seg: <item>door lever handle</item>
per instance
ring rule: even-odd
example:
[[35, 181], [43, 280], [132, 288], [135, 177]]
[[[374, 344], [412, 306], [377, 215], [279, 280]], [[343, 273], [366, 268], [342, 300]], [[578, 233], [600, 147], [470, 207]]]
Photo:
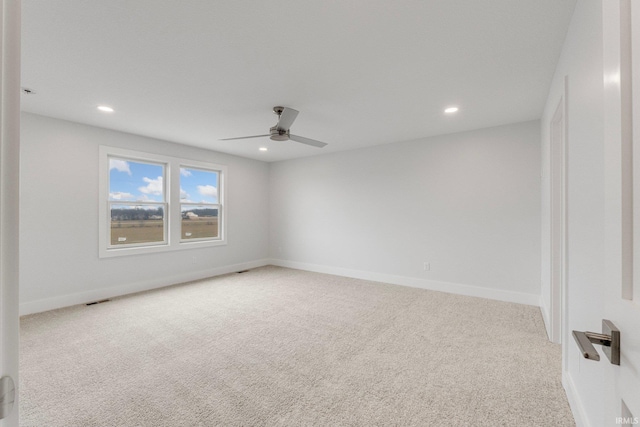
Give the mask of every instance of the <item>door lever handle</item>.
[[605, 354], [609, 359], [612, 364], [620, 365], [620, 332], [614, 324], [608, 320], [602, 320], [602, 333], [573, 331], [572, 334], [584, 358], [599, 361], [600, 357], [593, 344], [601, 345]]
[[584, 332], [574, 331], [572, 333], [584, 358], [599, 361], [600, 357], [592, 343], [601, 344], [601, 345], [610, 346], [610, 337], [605, 335], [586, 331]]

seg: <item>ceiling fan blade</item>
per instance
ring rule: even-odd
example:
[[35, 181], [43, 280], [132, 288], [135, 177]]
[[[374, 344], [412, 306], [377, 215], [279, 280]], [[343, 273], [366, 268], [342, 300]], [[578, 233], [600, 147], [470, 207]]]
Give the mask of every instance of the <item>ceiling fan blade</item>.
[[224, 141], [231, 140], [248, 139], [253, 138], [266, 137], [270, 136], [270, 134], [267, 134], [263, 135], [258, 135], [252, 136], [238, 137], [230, 138], [220, 139], [218, 140]]
[[289, 130], [296, 118], [299, 113], [298, 111], [290, 108], [284, 107], [278, 122], [276, 126], [276, 129]]
[[301, 143], [321, 148], [327, 145], [327, 143], [295, 135], [290, 134], [289, 136], [291, 140]]

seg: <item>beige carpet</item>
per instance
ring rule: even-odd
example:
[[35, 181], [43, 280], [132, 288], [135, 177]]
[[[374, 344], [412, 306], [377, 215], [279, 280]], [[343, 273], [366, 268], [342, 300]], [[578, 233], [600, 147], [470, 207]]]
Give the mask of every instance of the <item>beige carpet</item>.
[[538, 308], [275, 267], [264, 267], [240, 274], [233, 274], [125, 297], [92, 306], [76, 306], [21, 318], [21, 425], [43, 427], [66, 426], [566, 426], [574, 425], [560, 381], [560, 347], [548, 342]]

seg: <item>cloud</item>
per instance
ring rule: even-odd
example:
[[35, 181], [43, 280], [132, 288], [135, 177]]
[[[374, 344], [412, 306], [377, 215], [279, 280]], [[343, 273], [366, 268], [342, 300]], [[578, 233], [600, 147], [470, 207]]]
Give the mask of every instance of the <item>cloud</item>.
[[109, 170], [115, 169], [120, 172], [125, 172], [129, 175], [132, 175], [129, 164], [128, 162], [124, 160], [114, 159], [109, 159]]
[[180, 188], [180, 197], [181, 201], [189, 200], [190, 196], [181, 186]]
[[198, 192], [203, 196], [214, 197], [212, 198], [217, 198], [218, 194], [218, 191], [216, 187], [209, 185], [198, 185], [197, 188]]
[[180, 174], [183, 176], [187, 177], [192, 176], [192, 174], [189, 170], [184, 168], [180, 168]]
[[149, 201], [154, 201], [156, 200], [152, 199], [148, 196], [144, 194], [142, 195], [137, 196], [136, 201], [140, 201], [142, 202]]
[[163, 195], [163, 178], [164, 177], [160, 176], [156, 179], [151, 179], [147, 177], [144, 177], [143, 180], [148, 186], [138, 188], [139, 191], [145, 194], [159, 195]]
[[110, 191], [109, 196], [110, 200], [132, 200], [136, 197], [133, 194], [125, 192], [115, 192], [111, 193]]

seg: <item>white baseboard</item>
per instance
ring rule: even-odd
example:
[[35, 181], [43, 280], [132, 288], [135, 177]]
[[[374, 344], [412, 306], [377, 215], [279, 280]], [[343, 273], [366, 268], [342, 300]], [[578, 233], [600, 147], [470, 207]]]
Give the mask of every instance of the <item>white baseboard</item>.
[[562, 384], [565, 390], [570, 407], [577, 427], [591, 427], [585, 412], [584, 407], [576, 391], [575, 386], [571, 377], [567, 372], [562, 372]]
[[547, 307], [544, 299], [541, 294], [539, 304], [544, 324], [548, 339], [551, 341], [551, 330], [550, 313], [548, 307]]
[[271, 259], [270, 264], [278, 266], [335, 275], [360, 279], [394, 284], [469, 296], [478, 297], [535, 306], [539, 306], [540, 302], [540, 295], [509, 291], [455, 283], [449, 282], [421, 279], [357, 270], [348, 269], [323, 265], [312, 264], [278, 259]]
[[26, 315], [124, 295], [159, 288], [176, 284], [220, 275], [271, 264], [284, 267], [387, 283], [483, 298], [536, 306], [540, 306], [541, 300], [539, 295], [530, 294], [441, 281], [428, 280], [350, 269], [276, 259], [263, 259], [198, 271], [188, 274], [162, 277], [140, 282], [130, 283], [120, 286], [99, 289], [27, 302], [20, 304], [20, 315]]
[[20, 315], [32, 314], [79, 304], [83, 304], [94, 301], [116, 297], [129, 294], [163, 287], [225, 274], [268, 265], [269, 259], [262, 259], [247, 262], [198, 271], [187, 274], [172, 276], [166, 276], [144, 281], [134, 283], [130, 283], [120, 286], [99, 289], [83, 292], [64, 295], [22, 303], [20, 305]]

